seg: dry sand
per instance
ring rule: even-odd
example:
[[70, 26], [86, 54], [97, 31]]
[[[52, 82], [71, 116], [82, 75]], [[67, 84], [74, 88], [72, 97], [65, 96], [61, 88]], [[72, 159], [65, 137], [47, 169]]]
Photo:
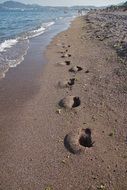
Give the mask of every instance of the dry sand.
[[[38, 77], [39, 88], [37, 93], [29, 100], [15, 110], [6, 112], [6, 108], [1, 114], [0, 143], [0, 190], [7, 190], [73, 190], [77, 189], [82, 190], [95, 190], [99, 189], [114, 190], [127, 190], [127, 165], [126, 136], [125, 129], [127, 124], [126, 117], [127, 110], [126, 105], [126, 94], [119, 89], [119, 85], [122, 84], [122, 79], [115, 74], [113, 71], [121, 65], [117, 60], [117, 56], [114, 50], [104, 45], [103, 42], [88, 38], [87, 32], [87, 25], [83, 17], [76, 19], [68, 30], [55, 37], [48, 47], [45, 53], [48, 63], [44, 68], [42, 76]], [[76, 130], [90, 128], [92, 140], [94, 141], [93, 147], [86, 148], [82, 146], [81, 154], [73, 154], [67, 150], [64, 144], [64, 139], [66, 135], [78, 131]], [[81, 99], [81, 105], [75, 108], [69, 109], [64, 109], [59, 106], [59, 101], [68, 95], [77, 96]], [[76, 77], [75, 85], [70, 88], [57, 88], [58, 81], [68, 79]], [[76, 73], [69, 72], [69, 69], [76, 65], [84, 69]], [[70, 60], [72, 65], [61, 66], [57, 64], [66, 60]], [[71, 57], [61, 58], [63, 50], [68, 50], [67, 54], [71, 54]]]

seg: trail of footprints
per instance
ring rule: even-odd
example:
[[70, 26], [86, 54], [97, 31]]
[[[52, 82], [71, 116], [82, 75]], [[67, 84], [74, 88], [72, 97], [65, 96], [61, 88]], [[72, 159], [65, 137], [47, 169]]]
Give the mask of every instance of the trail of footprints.
[[[75, 129], [67, 134], [65, 137], [64, 141], [64, 145], [68, 151], [74, 154], [79, 154], [84, 151], [85, 147], [87, 147], [89, 148], [93, 146], [92, 135], [91, 129], [87, 128], [86, 129], [82, 128], [77, 128], [79, 129]], [[80, 97], [71, 95], [70, 96], [68, 95], [59, 101], [59, 105], [61, 108], [70, 109], [70, 110], [77, 107], [81, 105], [81, 102]], [[58, 66], [71, 66], [71, 61], [69, 60], [64, 60], [65, 59], [69, 58], [72, 56], [69, 52], [70, 45], [66, 46], [63, 42], [62, 44], [58, 44], [57, 46], [62, 46], [63, 50], [64, 51], [60, 51], [57, 53], [60, 53], [62, 58], [64, 61], [57, 63]], [[75, 85], [75, 84], [77, 80], [76, 78], [69, 78], [71, 79], [61, 80], [58, 83], [58, 88], [68, 88], [72, 89], [73, 85]], [[68, 72], [74, 73], [76, 76], [76, 73], [81, 71], [84, 69], [81, 67], [76, 65], [69, 68]], [[85, 73], [89, 73], [89, 70], [86, 70]]]

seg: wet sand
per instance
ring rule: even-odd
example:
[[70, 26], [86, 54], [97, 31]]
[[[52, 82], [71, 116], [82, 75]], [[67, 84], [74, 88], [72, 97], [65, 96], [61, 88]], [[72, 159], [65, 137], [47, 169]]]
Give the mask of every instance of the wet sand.
[[[2, 89], [5, 93], [9, 102], [5, 102], [6, 98], [1, 99], [0, 126], [0, 188], [4, 190], [33, 190], [37, 189], [40, 190], [44, 189], [63, 190], [78, 189], [82, 190], [86, 189], [93, 190], [99, 189], [120, 190], [125, 190], [127, 186], [127, 174], [126, 136], [126, 94], [119, 91], [118, 84], [123, 80], [114, 74], [114, 70], [120, 66], [115, 51], [101, 41], [89, 38], [87, 31], [87, 23], [83, 17], [79, 17], [73, 22], [68, 30], [61, 33], [55, 37], [45, 51], [45, 56], [47, 64], [43, 67], [39, 68], [33, 80], [29, 79], [32, 85], [21, 88], [18, 92], [15, 91], [16, 88], [8, 85], [9, 90]], [[77, 133], [77, 129], [87, 128], [91, 129], [92, 142], [94, 142], [93, 147], [82, 147], [81, 154], [72, 154], [64, 145], [65, 136], [71, 132]], [[69, 95], [78, 96], [81, 101], [81, 105], [75, 108], [69, 109], [64, 109], [59, 106], [59, 100]], [[57, 84], [59, 80], [69, 79], [76, 77], [75, 85], [70, 88], [58, 88]], [[76, 73], [69, 72], [69, 69], [76, 64], [84, 69]], [[71, 57], [62, 58], [60, 53], [67, 49]], [[56, 63], [66, 61], [71, 60], [71, 65], [66, 66], [61, 66]], [[18, 79], [16, 86], [22, 85]], [[18, 72], [14, 73], [15, 79], [18, 75]], [[24, 84], [27, 77], [25, 74], [24, 79]], [[9, 76], [5, 79], [9, 81]], [[14, 96], [17, 92], [19, 96]], [[23, 72], [20, 68], [19, 72]], [[31, 94], [31, 98], [27, 95]], [[78, 135], [73, 138], [78, 138]]]

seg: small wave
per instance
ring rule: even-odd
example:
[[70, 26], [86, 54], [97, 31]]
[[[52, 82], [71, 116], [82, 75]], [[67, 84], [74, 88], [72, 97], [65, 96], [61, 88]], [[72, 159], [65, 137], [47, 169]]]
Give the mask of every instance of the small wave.
[[26, 55], [29, 48], [29, 46], [28, 46], [23, 50], [22, 54], [20, 53], [19, 57], [18, 57], [14, 60], [8, 60], [8, 64], [10, 68], [16, 67], [18, 65], [22, 62], [24, 61], [24, 56]]
[[0, 78], [4, 78], [5, 76], [5, 75], [9, 69], [10, 68], [15, 67], [19, 64], [24, 60], [24, 57], [27, 53], [29, 46], [29, 40], [25, 38], [25, 39], [18, 38], [18, 41], [14, 44], [12, 44], [14, 45], [9, 47], [11, 48], [7, 48], [6, 51], [4, 51], [0, 52]]
[[63, 19], [65, 17], [59, 17], [59, 20]]
[[28, 40], [27, 39], [35, 37], [40, 35], [43, 34], [46, 29], [55, 23], [56, 22], [47, 22], [49, 23], [45, 23], [39, 28], [34, 30], [27, 33], [26, 32], [26, 36], [22, 35], [24, 36], [18, 38], [5, 40], [5, 41], [0, 44], [0, 52], [6, 52], [7, 50], [7, 49], [11, 48], [11, 47], [16, 45], [19, 41], [19, 40], [24, 39]]
[[53, 22], [49, 22], [44, 24], [45, 27], [49, 27], [55, 24], [54, 20]]
[[55, 23], [56, 22], [48, 22], [50, 23], [45, 23], [39, 28], [29, 32], [28, 34], [28, 38], [31, 38], [36, 37], [44, 33], [46, 29]]
[[19, 37], [18, 37], [14, 39], [10, 39], [6, 40], [0, 44], [0, 78], [6, 77], [5, 76], [5, 75], [9, 69], [10, 68], [15, 67], [19, 64], [24, 60], [24, 57], [27, 53], [29, 46], [29, 39], [40, 35], [44, 33], [49, 27], [55, 23], [56, 22], [46, 22], [48, 23], [43, 23], [43, 25], [39, 28], [33, 30], [26, 33], [25, 33]]
[[18, 41], [17, 37], [16, 39], [12, 39], [6, 40], [2, 43], [0, 45], [0, 52], [4, 52], [9, 48], [10, 48], [15, 45]]
[[31, 31], [28, 33], [28, 38], [32, 38], [40, 35], [43, 33], [44, 33], [45, 29], [43, 26], [41, 28]]

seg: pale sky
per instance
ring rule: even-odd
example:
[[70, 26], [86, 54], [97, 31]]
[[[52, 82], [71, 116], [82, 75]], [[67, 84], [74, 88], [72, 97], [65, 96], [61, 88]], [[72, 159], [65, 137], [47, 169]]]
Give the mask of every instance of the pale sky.
[[[120, 0], [14, 0], [22, 3], [31, 4], [39, 4], [45, 6], [47, 5], [52, 6], [65, 6], [80, 5], [90, 5], [101, 6], [114, 4], [118, 4], [122, 2], [126, 2], [123, 0], [124, 1]], [[0, 0], [0, 4], [1, 3], [5, 1], [7, 0]]]

